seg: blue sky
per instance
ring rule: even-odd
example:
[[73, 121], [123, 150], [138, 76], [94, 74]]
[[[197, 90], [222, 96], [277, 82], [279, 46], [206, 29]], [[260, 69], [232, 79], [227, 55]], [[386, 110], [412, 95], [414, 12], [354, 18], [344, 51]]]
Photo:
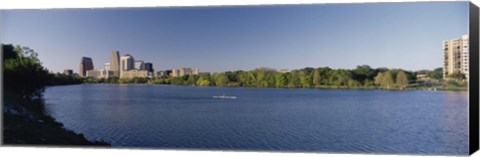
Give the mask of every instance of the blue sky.
[[110, 61], [111, 52], [118, 49], [122, 55], [129, 53], [137, 60], [142, 60], [153, 63], [155, 70], [162, 70], [183, 67], [199, 68], [201, 72], [218, 72], [236, 70], [251, 70], [257, 67], [268, 67], [280, 69], [295, 69], [310, 67], [354, 68], [358, 65], [367, 64], [373, 67], [401, 68], [408, 70], [431, 69], [442, 66], [442, 40], [458, 38], [468, 33], [468, 2], [424, 2], [420, 3], [381, 3], [260, 6], [197, 7], [149, 8], [71, 9], [39, 10], [12, 10], [2, 11], [2, 19], [0, 37], [2, 43], [12, 43], [30, 47], [39, 53], [39, 58], [50, 71], [60, 72], [67, 68], [78, 72], [81, 56], [92, 57], [96, 69], [103, 68], [103, 64]]

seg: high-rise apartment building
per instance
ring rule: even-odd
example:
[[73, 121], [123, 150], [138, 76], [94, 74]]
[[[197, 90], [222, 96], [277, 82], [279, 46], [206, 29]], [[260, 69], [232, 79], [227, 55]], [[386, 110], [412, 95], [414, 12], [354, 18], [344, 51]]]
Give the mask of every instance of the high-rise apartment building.
[[111, 57], [109, 70], [111, 70], [113, 74], [112, 76], [116, 77], [120, 77], [120, 62], [119, 51], [113, 51], [112, 53], [112, 57]]
[[463, 74], [464, 74], [467, 79], [469, 78], [469, 36], [464, 34], [461, 38], [450, 40], [443, 41], [444, 62], [443, 73], [443, 78], [446, 79], [447, 77], [455, 72], [459, 72]]
[[87, 76], [86, 74], [88, 70], [93, 70], [93, 68], [94, 68], [92, 59], [89, 57], [82, 57], [80, 65], [80, 71], [79, 73], [81, 77], [85, 77]]

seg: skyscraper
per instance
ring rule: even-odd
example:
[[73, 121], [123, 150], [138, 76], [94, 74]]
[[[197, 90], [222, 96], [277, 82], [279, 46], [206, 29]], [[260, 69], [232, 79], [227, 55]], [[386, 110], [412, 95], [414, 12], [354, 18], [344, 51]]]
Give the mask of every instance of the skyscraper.
[[119, 51], [113, 51], [112, 53], [112, 57], [110, 61], [110, 66], [109, 71], [110, 69], [113, 73], [113, 76], [116, 77], [120, 77], [120, 62]]
[[455, 72], [459, 72], [463, 74], [464, 74], [467, 79], [469, 78], [469, 44], [469, 37], [468, 35], [464, 35], [460, 38], [451, 40], [447, 40], [443, 42], [444, 60], [444, 64], [443, 71], [444, 73], [443, 78], [446, 79], [447, 77]]
[[80, 72], [79, 72], [81, 77], [86, 77], [86, 72], [89, 70], [93, 70], [94, 66], [93, 68], [93, 62], [91, 58], [89, 57], [82, 57], [80, 65]]
[[120, 60], [120, 77], [122, 77], [123, 73], [126, 71], [134, 69], [135, 66], [134, 65], [135, 61], [133, 57], [131, 55], [127, 54], [125, 55], [123, 55]]
[[153, 64], [149, 62], [145, 62], [147, 63], [144, 63], [144, 69], [148, 71], [149, 72], [153, 73], [154, 72], [153, 65]]
[[141, 60], [136, 60], [135, 63], [135, 68], [134, 69], [140, 70], [144, 70], [144, 62]]

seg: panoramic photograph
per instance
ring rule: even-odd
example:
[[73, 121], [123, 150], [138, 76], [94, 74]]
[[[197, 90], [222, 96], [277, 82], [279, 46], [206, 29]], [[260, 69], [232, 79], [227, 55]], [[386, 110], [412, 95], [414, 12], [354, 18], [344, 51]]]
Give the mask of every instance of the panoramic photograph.
[[1, 10], [0, 36], [3, 54], [2, 143], [7, 146], [32, 146], [152, 149], [338, 153], [448, 155], [469, 155], [469, 2], [420, 2], [416, 3], [375, 3], [231, 6], [66, 9], [49, 9]]

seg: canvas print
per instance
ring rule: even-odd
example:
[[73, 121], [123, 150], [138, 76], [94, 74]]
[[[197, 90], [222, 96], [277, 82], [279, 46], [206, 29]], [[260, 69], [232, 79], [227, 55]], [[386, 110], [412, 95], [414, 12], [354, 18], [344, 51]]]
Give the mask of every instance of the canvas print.
[[383, 3], [284, 5], [176, 7], [19, 10], [1, 10], [1, 37], [3, 56], [2, 143], [11, 146], [49, 146], [152, 149], [260, 151], [291, 152], [393, 154], [469, 155], [469, 80], [471, 73], [469, 51], [469, 2], [423, 2], [419, 3]]

